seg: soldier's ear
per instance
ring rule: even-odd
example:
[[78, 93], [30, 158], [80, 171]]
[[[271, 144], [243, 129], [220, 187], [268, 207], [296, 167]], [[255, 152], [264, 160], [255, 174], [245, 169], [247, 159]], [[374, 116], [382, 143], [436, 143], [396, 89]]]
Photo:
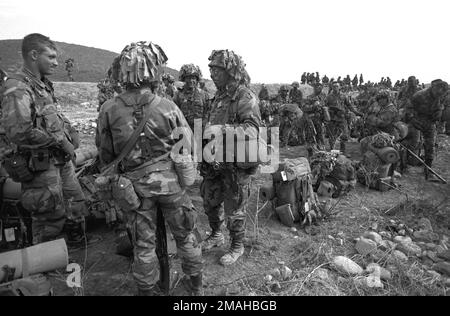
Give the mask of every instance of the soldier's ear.
[[29, 58], [34, 61], [36, 61], [38, 59], [39, 53], [37, 50], [31, 50], [28, 54]]

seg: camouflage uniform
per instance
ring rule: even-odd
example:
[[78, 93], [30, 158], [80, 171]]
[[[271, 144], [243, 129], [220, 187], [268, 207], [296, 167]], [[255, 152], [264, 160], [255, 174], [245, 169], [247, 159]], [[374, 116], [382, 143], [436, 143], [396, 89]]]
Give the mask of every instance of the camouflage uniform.
[[[255, 172], [254, 168], [248, 169], [239, 168], [237, 163], [225, 162], [222, 168], [213, 168], [211, 164], [203, 163], [201, 173], [204, 179], [201, 185], [201, 193], [204, 203], [204, 208], [209, 220], [210, 226], [213, 232], [205, 243], [204, 249], [223, 244], [223, 236], [221, 232], [221, 227], [226, 218], [232, 242], [230, 252], [221, 258], [221, 263], [225, 265], [234, 263], [243, 253], [243, 244], [245, 233], [247, 208], [249, 193], [250, 175]], [[244, 79], [248, 76], [245, 70], [245, 65], [240, 57], [231, 51], [213, 51], [210, 60], [210, 67], [219, 67], [228, 72], [232, 79], [227, 83], [226, 87], [219, 88], [212, 102], [211, 108], [208, 119], [208, 125], [222, 125], [229, 124], [235, 127], [241, 127], [254, 136], [258, 135], [258, 129], [261, 124], [261, 117], [257, 97], [248, 86], [249, 82]]]
[[258, 97], [260, 101], [269, 101], [269, 93], [267, 87], [264, 85], [262, 85], [261, 89], [258, 95]]
[[193, 90], [189, 91], [185, 88], [177, 93], [173, 101], [177, 104], [183, 113], [188, 123], [192, 130], [194, 129], [194, 119], [204, 119], [206, 112], [208, 109], [208, 102], [206, 94], [202, 90], [197, 87]]
[[382, 107], [376, 102], [369, 107], [367, 121], [369, 132], [364, 136], [369, 136], [377, 134], [381, 131], [389, 134], [398, 138], [398, 132], [394, 126], [394, 123], [398, 121], [398, 112], [394, 104], [390, 102], [386, 107]]
[[349, 138], [349, 131], [347, 118], [346, 118], [348, 111], [350, 111], [358, 115], [360, 114], [356, 110], [351, 103], [349, 99], [340, 92], [336, 93], [332, 92], [327, 97], [325, 100], [325, 106], [329, 107], [331, 121], [327, 125], [327, 129], [329, 141], [330, 148], [333, 149], [337, 138], [340, 138], [340, 149], [343, 153], [345, 150], [345, 143]]
[[[171, 152], [178, 139], [174, 139], [173, 130], [180, 127], [185, 129], [184, 136], [190, 144], [192, 133], [183, 114], [175, 103], [163, 97], [157, 106], [149, 107], [155, 96], [147, 86], [140, 86], [129, 90], [104, 104], [99, 115], [98, 129], [99, 133], [99, 157], [103, 165], [111, 163], [121, 153], [136, 128], [145, 115], [150, 111], [151, 115], [133, 149], [121, 163], [123, 176], [131, 181], [140, 203], [137, 210], [124, 210], [128, 221], [127, 226], [131, 228], [134, 244], [134, 252], [133, 275], [141, 295], [146, 295], [153, 288], [158, 276], [159, 268], [155, 248], [156, 215], [159, 207], [162, 211], [176, 242], [178, 254], [182, 262], [183, 273], [190, 277], [201, 275], [203, 267], [199, 241], [196, 234], [197, 216], [189, 197], [181, 186], [171, 158], [167, 157], [155, 163], [151, 160]], [[153, 58], [152, 63], [162, 63], [160, 56], [165, 56], [159, 47], [151, 43], [139, 42], [139, 46], [147, 51], [146, 55], [134, 57], [146, 60], [155, 49], [160, 49], [158, 56]], [[122, 53], [124, 62], [128, 64], [127, 57], [137, 50], [131, 45], [126, 47]], [[149, 70], [140, 80], [150, 81], [154, 78]], [[121, 77], [127, 86], [131, 85], [122, 72], [114, 75]], [[147, 44], [153, 47], [151, 52]]]
[[300, 84], [297, 83], [293, 84], [293, 88], [289, 91], [289, 95], [288, 100], [289, 98], [289, 103], [293, 103], [297, 104], [301, 109], [302, 105], [303, 99], [303, 94], [301, 90], [299, 89], [299, 85]]
[[425, 155], [425, 163], [431, 167], [434, 157], [434, 149], [436, 141], [436, 123], [441, 119], [443, 108], [440, 100], [441, 96], [435, 96], [432, 92], [433, 85], [443, 85], [448, 91], [448, 86], [445, 82], [437, 83], [433, 80], [432, 87], [419, 91], [413, 95], [411, 102], [406, 114], [409, 123], [408, 144], [409, 149], [417, 152], [420, 141], [420, 132], [423, 134]]
[[114, 96], [114, 92], [115, 92], [114, 88], [109, 80], [110, 79], [104, 79], [97, 84], [97, 88], [99, 89], [98, 97], [98, 106], [97, 111], [100, 111], [101, 106], [108, 100], [112, 99]]
[[39, 79], [32, 73], [24, 68], [21, 72], [9, 77], [5, 83], [2, 104], [2, 123], [7, 138], [14, 148], [26, 154], [34, 150], [48, 151], [50, 158], [50, 165], [48, 170], [42, 171], [34, 171], [32, 181], [22, 183], [22, 191], [21, 202], [23, 207], [33, 215], [33, 240], [35, 244], [56, 238], [61, 232], [66, 223], [73, 228], [78, 225], [73, 221], [81, 221], [86, 213], [85, 199], [78, 181], [75, 175], [74, 166], [67, 151], [62, 150], [62, 147], [72, 146], [71, 155], [76, 144], [67, 145], [75, 141], [74, 131], [65, 117], [57, 111], [52, 83], [45, 78]]

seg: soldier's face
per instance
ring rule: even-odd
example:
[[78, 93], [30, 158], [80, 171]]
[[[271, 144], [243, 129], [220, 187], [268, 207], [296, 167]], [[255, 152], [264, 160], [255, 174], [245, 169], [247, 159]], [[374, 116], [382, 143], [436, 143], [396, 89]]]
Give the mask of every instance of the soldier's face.
[[55, 50], [48, 47], [45, 47], [43, 51], [38, 56], [36, 61], [38, 66], [39, 70], [40, 73], [45, 76], [52, 75], [55, 71], [58, 65], [57, 58], [57, 53]]
[[216, 86], [216, 87], [221, 88], [225, 87], [229, 80], [229, 76], [225, 69], [215, 66], [211, 66], [210, 69], [211, 78]]
[[185, 79], [186, 88], [190, 89], [194, 89], [196, 87], [198, 82], [197, 77], [193, 76], [187, 76]]

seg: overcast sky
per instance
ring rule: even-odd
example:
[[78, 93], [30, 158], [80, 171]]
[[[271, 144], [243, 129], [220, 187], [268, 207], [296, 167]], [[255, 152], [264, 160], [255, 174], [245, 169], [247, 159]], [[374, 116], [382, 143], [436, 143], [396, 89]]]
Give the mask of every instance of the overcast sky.
[[298, 80], [303, 72], [318, 72], [333, 77], [364, 73], [365, 80], [378, 80], [389, 75], [393, 81], [415, 74], [423, 83], [438, 78], [450, 81], [450, 5], [448, 0], [358, 0], [310, 0], [306, 1], [282, 0], [230, 0], [226, 1], [210, 0], [132, 0], [120, 1], [80, 0], [74, 1], [58, 0], [0, 0], [0, 39], [19, 39], [30, 33], [37, 32], [50, 36], [53, 40], [89, 46], [120, 52], [125, 45], [133, 41], [148, 40], [160, 45], [169, 57], [168, 66], [179, 70], [184, 63], [194, 63], [200, 66], [205, 77], [209, 78], [208, 57], [213, 49], [231, 49], [243, 57], [253, 82], [286, 83]]

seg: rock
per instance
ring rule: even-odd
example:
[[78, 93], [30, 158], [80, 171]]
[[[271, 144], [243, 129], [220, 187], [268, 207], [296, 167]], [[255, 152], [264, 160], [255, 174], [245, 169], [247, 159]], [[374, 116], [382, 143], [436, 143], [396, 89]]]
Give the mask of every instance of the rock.
[[365, 256], [376, 251], [377, 249], [377, 243], [369, 239], [363, 238], [362, 238], [357, 242], [355, 247], [358, 253], [364, 256]]
[[329, 279], [329, 277], [328, 270], [321, 268], [319, 268], [314, 272], [314, 276], [320, 279], [325, 281]]
[[433, 270], [434, 270], [447, 276], [450, 276], [450, 263], [446, 262], [441, 262], [439, 263], [438, 263], [433, 266]]
[[291, 278], [293, 273], [293, 271], [289, 268], [287, 266], [283, 266], [280, 270], [281, 270], [281, 276], [283, 280], [287, 280]]
[[443, 253], [447, 250], [442, 246], [440, 245], [436, 247], [435, 250], [436, 251], [438, 255]]
[[400, 243], [411, 243], [412, 241], [413, 240], [409, 237], [400, 236], [396, 236], [394, 239], [394, 242], [399, 244]]
[[438, 257], [447, 261], [450, 261], [450, 250], [446, 250], [446, 251], [439, 253], [437, 253], [437, 255]]
[[398, 250], [394, 250], [389, 258], [390, 259], [395, 262], [398, 261], [402, 262], [406, 262], [408, 261], [408, 257], [402, 252]]
[[406, 227], [405, 224], [399, 224], [398, 227], [400, 230], [403, 229], [407, 228]]
[[366, 272], [370, 273], [370, 274], [378, 277], [382, 280], [388, 281], [392, 279], [392, 276], [390, 271], [382, 267], [375, 263], [370, 263], [366, 268]]
[[373, 223], [371, 226], [371, 228], [373, 231], [377, 231], [378, 229], [378, 224], [377, 223]]
[[373, 241], [377, 243], [377, 245], [380, 245], [383, 240], [383, 239], [378, 233], [374, 232], [367, 232], [362, 236], [365, 238]]
[[404, 229], [401, 230], [397, 233], [401, 236], [406, 236], [406, 230]]
[[433, 230], [432, 225], [430, 220], [426, 218], [422, 218], [418, 221], [418, 225], [421, 230], [423, 230], [433, 232]]
[[415, 241], [430, 242], [431, 242], [435, 241], [439, 239], [439, 235], [431, 231], [421, 230], [419, 231], [415, 231], [413, 234]]
[[355, 284], [362, 287], [375, 288], [380, 288], [380, 289], [384, 288], [384, 286], [380, 278], [376, 276], [370, 275], [371, 276], [364, 277], [360, 277], [355, 279]]
[[402, 243], [398, 244], [396, 249], [397, 249], [407, 255], [407, 256], [414, 255], [420, 256], [422, 252], [422, 250], [419, 246], [412, 242], [410, 243]]
[[333, 259], [333, 264], [334, 266], [339, 272], [353, 276], [361, 275], [363, 273], [363, 269], [356, 263], [350, 259], [342, 256], [338, 256]]
[[385, 239], [392, 239], [392, 237], [391, 233], [384, 231], [383, 231], [379, 233], [380, 236]]
[[282, 288], [279, 282], [276, 282], [272, 285], [271, 290], [274, 292], [279, 293], [282, 289]]
[[274, 269], [269, 272], [272, 277], [276, 279], [280, 279], [281, 278], [281, 274], [280, 269], [276, 268], [277, 269]]
[[370, 254], [371, 258], [375, 261], [378, 262], [386, 258], [386, 253], [383, 251], [379, 249], [374, 252]]
[[380, 245], [380, 249], [384, 251], [394, 250], [397, 246], [397, 244], [391, 241], [387, 240], [383, 240]]

